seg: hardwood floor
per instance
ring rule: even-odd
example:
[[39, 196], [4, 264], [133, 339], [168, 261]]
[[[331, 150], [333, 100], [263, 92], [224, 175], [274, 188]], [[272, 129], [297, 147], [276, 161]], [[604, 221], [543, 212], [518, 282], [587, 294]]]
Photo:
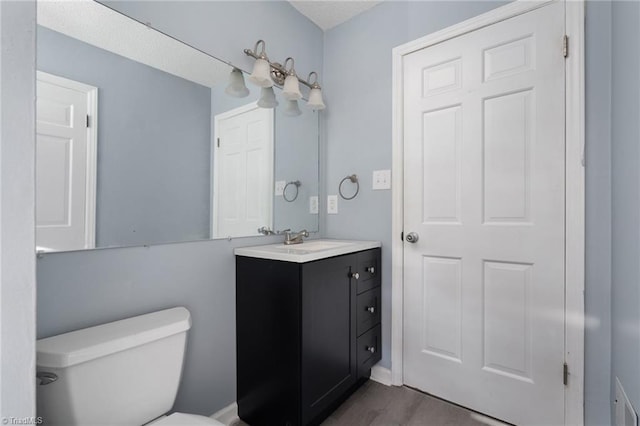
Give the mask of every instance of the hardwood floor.
[[[372, 381], [368, 381], [360, 388], [323, 422], [321, 426], [488, 426], [504, 426], [505, 424], [493, 419], [406, 387], [388, 387]], [[241, 421], [236, 421], [232, 426], [249, 426]]]

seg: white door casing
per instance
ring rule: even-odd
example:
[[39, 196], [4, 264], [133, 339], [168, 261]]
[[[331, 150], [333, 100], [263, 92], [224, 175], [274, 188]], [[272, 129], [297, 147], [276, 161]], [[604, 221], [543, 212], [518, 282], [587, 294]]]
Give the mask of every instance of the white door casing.
[[97, 88], [79, 82], [38, 71], [37, 75], [36, 130], [36, 246], [39, 251], [77, 250], [95, 247], [96, 166], [97, 162]]
[[[394, 231], [419, 231], [421, 240], [415, 245], [394, 241], [393, 266], [393, 383], [408, 383], [470, 407], [519, 424], [552, 423], [580, 424], [582, 420], [582, 363], [583, 279], [584, 172], [580, 164], [583, 143], [582, 122], [582, 3], [567, 9], [567, 32], [576, 40], [565, 68], [577, 77], [567, 88], [567, 212], [576, 215], [564, 231], [565, 153], [562, 139], [559, 145], [550, 141], [564, 138], [564, 60], [561, 49], [564, 30], [564, 3], [550, 5], [515, 3], [394, 50], [394, 182], [405, 182], [394, 187]], [[564, 235], [567, 239], [567, 308], [572, 320], [564, 337], [564, 289], [546, 285], [547, 280], [564, 281]], [[566, 393], [562, 383], [562, 363], [565, 357], [574, 366]], [[429, 358], [427, 371], [414, 371], [420, 357]], [[412, 147], [412, 141], [425, 138], [425, 149]], [[425, 163], [423, 200], [421, 166]], [[540, 344], [555, 354], [550, 360]], [[538, 124], [521, 132], [524, 123]], [[552, 405], [540, 409], [543, 400]], [[514, 308], [519, 304], [530, 314]], [[542, 389], [529, 392], [526, 387]], [[545, 383], [553, 389], [549, 395]], [[403, 331], [402, 312], [406, 320]]]
[[212, 185], [211, 228], [212, 238], [220, 237], [258, 235], [258, 228], [265, 226], [272, 228], [273, 204], [274, 123], [273, 118], [273, 109], [259, 108], [255, 102], [214, 116], [214, 137], [212, 141]]

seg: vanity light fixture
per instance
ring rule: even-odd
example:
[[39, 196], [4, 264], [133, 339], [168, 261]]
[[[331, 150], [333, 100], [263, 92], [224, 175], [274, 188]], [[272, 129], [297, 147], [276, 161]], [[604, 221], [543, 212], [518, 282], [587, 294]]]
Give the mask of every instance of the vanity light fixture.
[[325, 104], [324, 104], [322, 96], [321, 89], [317, 81], [317, 73], [312, 71], [309, 75], [308, 80], [311, 80], [312, 75], [315, 75], [314, 83], [311, 84], [311, 88], [307, 105], [311, 108], [317, 110], [322, 110], [326, 108]]
[[[271, 77], [271, 64], [265, 52], [265, 42], [259, 39], [254, 48], [253, 57], [256, 58], [252, 73], [249, 77], [249, 80], [253, 83], [261, 87], [269, 87], [273, 86], [274, 82]], [[262, 44], [262, 48], [260, 54], [257, 53], [260, 44]]]
[[244, 77], [242, 71], [234, 67], [229, 76], [229, 83], [225, 90], [225, 93], [231, 96], [241, 98], [248, 96], [250, 92], [249, 91], [245, 84]]
[[302, 96], [299, 86], [299, 81], [295, 72], [294, 65], [294, 59], [290, 57], [285, 60], [284, 66], [286, 70], [287, 62], [291, 61], [291, 68], [287, 72], [286, 77], [284, 81], [284, 85], [282, 95], [286, 100], [291, 101], [296, 101], [303, 97]]
[[274, 108], [278, 105], [278, 101], [276, 99], [273, 87], [261, 87], [261, 94], [260, 98], [257, 103], [258, 106], [262, 108]]
[[[298, 77], [294, 68], [294, 59], [290, 57], [285, 60], [284, 65], [269, 60], [265, 52], [265, 42], [262, 40], [258, 40], [255, 45], [254, 50], [248, 49], [243, 50], [245, 54], [256, 59], [252, 73], [249, 79], [252, 83], [264, 88], [276, 84], [283, 87], [283, 97], [288, 101], [284, 114], [291, 116], [302, 114], [297, 105], [297, 100], [302, 98], [299, 84], [302, 83], [310, 89], [307, 105], [310, 109], [321, 110], [326, 108], [322, 98], [321, 87], [318, 82], [318, 75], [315, 71], [310, 73], [307, 81]], [[274, 96], [273, 101], [267, 100], [262, 102], [266, 92], [263, 90], [261, 98], [258, 103], [259, 107], [261, 102], [266, 105], [271, 105], [275, 102], [274, 106], [264, 106], [267, 108], [273, 108], [277, 103]], [[290, 69], [285, 68], [290, 61], [291, 64]], [[312, 76], [316, 76], [312, 83], [311, 81]], [[257, 52], [261, 45], [261, 51]], [[295, 106], [291, 101], [295, 102]]]
[[298, 104], [297, 100], [288, 100], [287, 99], [285, 108], [282, 113], [286, 116], [298, 116], [302, 114], [302, 112], [299, 107]]

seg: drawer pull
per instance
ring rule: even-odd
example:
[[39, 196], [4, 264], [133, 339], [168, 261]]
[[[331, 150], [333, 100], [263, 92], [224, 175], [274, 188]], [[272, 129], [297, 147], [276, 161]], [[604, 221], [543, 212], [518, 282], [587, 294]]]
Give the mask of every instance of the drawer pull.
[[368, 306], [370, 307], [366, 307], [366, 311], [367, 311], [372, 314], [375, 313], [375, 306]]
[[373, 346], [368, 346], [367, 345], [366, 350], [373, 354], [374, 353], [376, 352], [376, 348]]
[[370, 273], [373, 274], [375, 274], [375, 267], [373, 266], [369, 266], [371, 267], [366, 267], [365, 270]]
[[360, 276], [358, 272], [354, 273], [352, 273], [351, 272], [350, 277], [355, 279], [358, 280]]

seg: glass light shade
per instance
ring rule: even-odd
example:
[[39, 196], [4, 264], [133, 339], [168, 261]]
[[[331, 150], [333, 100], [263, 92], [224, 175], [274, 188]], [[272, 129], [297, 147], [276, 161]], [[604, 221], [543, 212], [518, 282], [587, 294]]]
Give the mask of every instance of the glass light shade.
[[250, 92], [249, 91], [245, 84], [243, 73], [238, 68], [234, 68], [229, 76], [229, 83], [225, 90], [225, 93], [231, 96], [241, 98], [248, 96]]
[[321, 89], [317, 88], [312, 88], [309, 94], [309, 98], [307, 104], [308, 107], [317, 110], [322, 110], [326, 108], [322, 98]]
[[302, 112], [299, 107], [298, 104], [297, 100], [289, 100], [286, 102], [286, 106], [282, 111], [285, 116], [298, 116], [302, 114]]
[[262, 108], [274, 108], [278, 105], [278, 101], [276, 100], [274, 91], [272, 87], [263, 87], [261, 90], [261, 96], [257, 103], [258, 106]]
[[271, 70], [270, 64], [267, 60], [263, 59], [256, 59], [252, 73], [248, 78], [253, 83], [261, 87], [270, 87], [274, 84], [270, 74]]
[[298, 78], [294, 75], [288, 75], [285, 79], [284, 84], [282, 95], [285, 99], [291, 101], [301, 99], [302, 95], [299, 88], [299, 83]]

